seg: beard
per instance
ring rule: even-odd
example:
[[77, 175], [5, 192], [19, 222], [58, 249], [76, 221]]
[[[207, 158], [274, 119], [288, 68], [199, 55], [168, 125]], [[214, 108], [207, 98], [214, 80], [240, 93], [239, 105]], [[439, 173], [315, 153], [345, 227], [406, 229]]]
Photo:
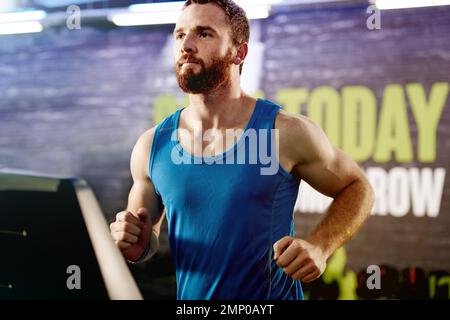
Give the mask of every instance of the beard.
[[206, 67], [203, 61], [196, 59], [195, 61], [200, 65], [201, 69], [199, 72], [195, 73], [191, 67], [184, 72], [181, 72], [182, 67], [178, 62], [175, 66], [176, 75], [179, 86], [184, 92], [194, 94], [206, 94], [216, 89], [223, 84], [229, 82], [230, 76], [230, 66], [232, 63], [232, 51], [230, 48], [223, 57], [215, 57], [213, 58], [210, 66]]

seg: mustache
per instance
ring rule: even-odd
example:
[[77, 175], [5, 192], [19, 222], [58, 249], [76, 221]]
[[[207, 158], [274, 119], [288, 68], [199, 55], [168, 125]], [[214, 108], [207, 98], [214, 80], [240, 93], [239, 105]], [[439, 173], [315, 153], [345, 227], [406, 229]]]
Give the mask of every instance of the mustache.
[[202, 65], [203, 65], [203, 61], [194, 57], [190, 55], [184, 55], [178, 60], [177, 64], [180, 65], [187, 63], [196, 63]]

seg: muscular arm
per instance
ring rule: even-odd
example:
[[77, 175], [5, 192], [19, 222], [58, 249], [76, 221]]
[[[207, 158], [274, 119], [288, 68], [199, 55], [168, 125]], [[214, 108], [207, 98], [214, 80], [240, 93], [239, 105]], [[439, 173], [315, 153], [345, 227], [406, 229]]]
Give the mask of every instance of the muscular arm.
[[136, 212], [140, 208], [144, 208], [148, 210], [150, 221], [150, 235], [151, 251], [153, 254], [159, 249], [159, 239], [160, 229], [164, 216], [164, 212], [162, 212], [159, 204], [159, 200], [152, 182], [149, 176], [148, 166], [151, 147], [153, 141], [154, 127], [141, 135], [135, 145], [132, 152], [130, 163], [130, 168], [133, 180], [133, 184], [128, 197], [127, 211]]
[[[116, 216], [116, 221], [110, 225], [111, 233], [113, 238], [127, 260], [131, 262], [142, 262], [151, 258], [157, 251], [159, 247], [159, 237], [161, 224], [164, 216], [160, 199], [156, 194], [154, 186], [149, 177], [148, 167], [150, 150], [153, 141], [154, 127], [141, 135], [135, 145], [132, 152], [130, 163], [130, 167], [133, 180], [133, 184], [129, 194], [127, 207], [125, 211], [119, 212]], [[146, 248], [150, 249], [149, 253]]]
[[[299, 252], [303, 249], [314, 251], [310, 254], [321, 256], [316, 259], [321, 265], [317, 266], [322, 274], [325, 267], [325, 262], [333, 252], [349, 240], [360, 228], [370, 214], [373, 205], [374, 197], [372, 189], [360, 167], [347, 155], [336, 147], [332, 146], [322, 129], [304, 116], [295, 116], [283, 112], [278, 115], [276, 124], [280, 131], [280, 163], [288, 168], [296, 176], [306, 182], [318, 191], [334, 199], [324, 218], [304, 242], [298, 241]], [[293, 241], [287, 238], [281, 242], [281, 246], [287, 246]], [[284, 266], [289, 259], [280, 262]], [[309, 276], [305, 280], [311, 280], [315, 276]], [[302, 269], [303, 274], [308, 273]], [[283, 132], [290, 132], [284, 135]]]
[[334, 199], [324, 218], [308, 237], [306, 241], [321, 246], [327, 257], [353, 237], [370, 214], [373, 205], [374, 197], [372, 189], [360, 167], [347, 155], [337, 148], [331, 145], [323, 132], [319, 127], [309, 124], [315, 139], [309, 148], [310, 152], [304, 156], [304, 160], [295, 166], [293, 172], [318, 191]]

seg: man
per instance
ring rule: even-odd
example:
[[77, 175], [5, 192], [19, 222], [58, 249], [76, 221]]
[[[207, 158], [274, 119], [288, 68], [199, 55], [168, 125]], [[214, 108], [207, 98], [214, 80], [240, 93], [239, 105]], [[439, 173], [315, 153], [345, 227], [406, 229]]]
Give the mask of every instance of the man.
[[[174, 53], [176, 74], [180, 88], [189, 94], [189, 106], [177, 111], [157, 126], [142, 134], [135, 145], [131, 157], [131, 171], [134, 182], [129, 195], [127, 209], [117, 214], [115, 222], [110, 225], [113, 238], [127, 260], [134, 263], [148, 260], [158, 249], [158, 238], [163, 217], [167, 214], [170, 248], [175, 259], [178, 299], [303, 299], [300, 281], [311, 282], [321, 275], [331, 254], [354, 235], [368, 216], [373, 204], [373, 192], [362, 171], [355, 162], [341, 151], [331, 145], [323, 131], [306, 117], [285, 112], [277, 105], [267, 100], [254, 99], [243, 92], [240, 86], [240, 73], [248, 51], [249, 27], [244, 11], [230, 0], [203, 1], [186, 1], [174, 31]], [[320, 192], [334, 199], [324, 219], [305, 240], [294, 237], [293, 211], [299, 184], [302, 179]], [[266, 170], [265, 163], [251, 161], [255, 145], [272, 155], [277, 154], [277, 170]], [[233, 139], [225, 139], [230, 131], [242, 133]], [[252, 130], [259, 133], [254, 141], [250, 139]], [[235, 155], [244, 161], [236, 163]]]

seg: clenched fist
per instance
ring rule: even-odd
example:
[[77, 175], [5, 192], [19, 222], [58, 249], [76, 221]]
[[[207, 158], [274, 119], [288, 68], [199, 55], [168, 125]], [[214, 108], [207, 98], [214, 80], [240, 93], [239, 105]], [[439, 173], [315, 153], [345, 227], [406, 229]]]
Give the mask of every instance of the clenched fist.
[[150, 241], [150, 228], [151, 230], [149, 214], [146, 208], [141, 208], [135, 213], [128, 211], [119, 212], [116, 216], [116, 220], [112, 223], [110, 225], [111, 234], [116, 244], [119, 248], [126, 259], [132, 261], [136, 261], [141, 257]]
[[284, 272], [291, 277], [296, 280], [300, 279], [304, 283], [310, 282], [318, 278], [325, 271], [327, 257], [326, 256], [321, 248], [306, 241], [301, 239], [286, 236], [277, 241], [273, 246], [274, 252], [274, 259], [279, 267], [283, 268]]

